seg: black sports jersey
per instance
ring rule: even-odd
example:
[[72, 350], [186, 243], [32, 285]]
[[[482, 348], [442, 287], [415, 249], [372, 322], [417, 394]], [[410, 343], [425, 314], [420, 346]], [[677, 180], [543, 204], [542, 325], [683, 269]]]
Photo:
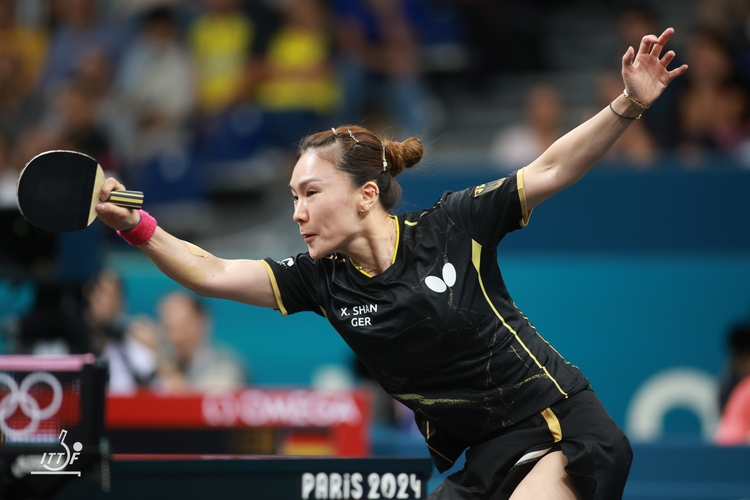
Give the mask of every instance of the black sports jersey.
[[325, 316], [388, 393], [413, 410], [438, 468], [445, 471], [466, 447], [485, 440], [497, 432], [540, 411], [556, 401], [589, 386], [579, 370], [565, 361], [536, 331], [525, 316], [516, 307], [505, 286], [498, 266], [496, 247], [504, 235], [527, 224], [530, 213], [526, 208], [522, 171], [502, 179], [454, 193], [446, 192], [433, 208], [396, 217], [398, 232], [393, 264], [384, 273], [372, 277], [357, 269], [346, 256], [334, 255], [314, 261], [306, 252], [279, 262], [264, 260], [282, 315], [309, 310]]

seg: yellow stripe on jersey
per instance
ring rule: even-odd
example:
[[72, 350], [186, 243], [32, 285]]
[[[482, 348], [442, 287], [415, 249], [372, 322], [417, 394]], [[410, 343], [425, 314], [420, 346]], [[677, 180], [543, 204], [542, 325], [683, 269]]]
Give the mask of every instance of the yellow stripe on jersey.
[[268, 275], [271, 283], [274, 294], [280, 313], [284, 316], [288, 315], [288, 313], [284, 306], [276, 278], [269, 264], [265, 260], [259, 261], [263, 264]]
[[562, 440], [562, 431], [560, 423], [557, 417], [549, 407], [544, 410], [541, 413], [546, 422], [555, 442], [556, 443]]
[[538, 367], [543, 370], [546, 375], [555, 385], [561, 394], [567, 398], [568, 394], [564, 391], [556, 380], [551, 375], [545, 366], [541, 364], [521, 339], [517, 333], [505, 320], [498, 312], [488, 295], [484, 286], [480, 269], [482, 245], [472, 239], [472, 262], [478, 274], [478, 279], [480, 287], [485, 298], [493, 311], [500, 320], [505, 328], [512, 333], [518, 342]]
[[454, 463], [454, 460], [452, 460], [447, 457], [429, 444], [429, 439], [431, 435], [430, 430], [430, 424], [428, 419], [426, 422], [426, 433], [427, 431], [426, 439], [426, 443], [428, 448], [435, 453], [445, 460], [451, 463]]
[[525, 194], [523, 176], [523, 169], [520, 169], [517, 173], [516, 177], [517, 185], [517, 189], [521, 206], [522, 216], [521, 220], [519, 222], [520, 227], [525, 227], [528, 223], [532, 212], [528, 210], [527, 202]]
[[392, 216], [394, 220], [396, 233], [396, 237], [394, 245], [394, 250], [391, 264], [395, 264], [399, 246], [400, 238], [400, 227], [398, 223], [398, 216]]

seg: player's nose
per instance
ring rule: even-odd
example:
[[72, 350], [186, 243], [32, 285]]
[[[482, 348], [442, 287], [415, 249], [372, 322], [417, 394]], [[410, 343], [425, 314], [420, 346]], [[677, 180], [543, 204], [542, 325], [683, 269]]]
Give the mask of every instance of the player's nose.
[[298, 223], [305, 222], [308, 218], [307, 212], [304, 206], [304, 204], [300, 202], [295, 205], [293, 216], [293, 220]]

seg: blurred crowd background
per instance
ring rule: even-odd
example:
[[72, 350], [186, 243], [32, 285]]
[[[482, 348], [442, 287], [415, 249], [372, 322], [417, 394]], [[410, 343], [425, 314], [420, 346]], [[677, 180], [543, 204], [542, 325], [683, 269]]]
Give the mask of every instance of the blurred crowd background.
[[621, 91], [620, 58], [628, 45], [638, 46], [640, 38], [672, 24], [678, 31], [670, 45], [679, 53], [674, 64], [689, 63], [691, 71], [672, 86], [650, 111], [622, 137], [605, 161], [613, 166], [642, 170], [674, 167], [699, 170], [715, 157], [737, 168], [750, 168], [750, 2], [743, 0], [674, 0], [656, 1], [536, 0], [521, 3], [498, 0], [0, 0], [0, 206], [13, 207], [15, 181], [22, 166], [36, 154], [49, 149], [73, 149], [93, 155], [110, 175], [118, 176], [130, 189], [143, 189], [168, 228], [195, 238], [229, 235], [236, 229], [230, 210], [211, 216], [217, 208], [261, 197], [287, 177], [294, 162], [295, 144], [307, 133], [343, 123], [361, 123], [396, 139], [417, 136], [426, 144], [431, 167], [513, 170], [527, 163], [563, 133], [601, 109]]
[[[0, 0], [0, 207], [13, 207], [17, 174], [31, 157], [48, 149], [73, 149], [93, 155], [108, 173], [121, 179], [131, 189], [147, 191], [149, 204], [165, 227], [184, 237], [219, 240], [225, 252], [268, 251], [257, 239], [236, 232], [268, 220], [279, 211], [272, 193], [287, 180], [298, 140], [307, 133], [343, 123], [361, 123], [396, 139], [418, 135], [426, 145], [429, 168], [511, 171], [529, 162], [560, 135], [601, 109], [621, 91], [620, 61], [626, 47], [671, 24], [678, 31], [670, 45], [679, 53], [675, 64], [688, 63], [691, 68], [617, 143], [605, 161], [610, 167], [642, 170], [670, 168], [701, 169], [717, 158], [733, 168], [750, 168], [750, 27], [750, 2], [743, 0], [670, 0], [658, 1], [535, 0], [524, 2], [485, 0]], [[271, 234], [273, 251], [288, 254], [285, 237]], [[238, 207], [260, 203], [238, 217]]]
[[[493, 179], [527, 164], [564, 133], [603, 108], [621, 92], [620, 61], [628, 45], [637, 47], [642, 36], [673, 26], [677, 31], [669, 46], [678, 53], [674, 65], [686, 63], [691, 67], [621, 138], [595, 170], [648, 175], [652, 173], [740, 172], [750, 170], [750, 0], [524, 0], [67, 0], [0, 0], [0, 318], [4, 322], [0, 353], [95, 351], [110, 358], [114, 389], [126, 392], [141, 385], [177, 391], [192, 387], [237, 387], [253, 382], [253, 367], [274, 353], [253, 352], [255, 363], [211, 344], [212, 310], [233, 318], [236, 331], [246, 311], [173, 292], [133, 255], [138, 254], [97, 222], [77, 234], [50, 235], [25, 224], [15, 208], [15, 184], [22, 167], [36, 154], [53, 149], [71, 149], [89, 154], [130, 189], [145, 191], [145, 206], [165, 229], [224, 257], [281, 258], [306, 250], [293, 221], [287, 184], [296, 156], [296, 143], [308, 133], [347, 123], [361, 123], [397, 141], [417, 135], [426, 147], [423, 171], [440, 175], [465, 174]], [[255, 316], [242, 328], [279, 330], [277, 324]], [[720, 340], [726, 332], [726, 317], [714, 321], [712, 334]], [[340, 381], [341, 372], [319, 372], [320, 380]], [[746, 305], [749, 295], [728, 291]], [[350, 373], [367, 378], [351, 361]], [[150, 317], [133, 317], [132, 310], [151, 313]], [[118, 273], [108, 268], [118, 255]], [[302, 323], [289, 321], [290, 329], [301, 328]]]
[[[428, 160], [439, 166], [512, 170], [529, 162], [560, 135], [602, 108], [621, 91], [620, 58], [628, 45], [638, 46], [640, 38], [672, 24], [678, 31], [671, 44], [679, 54], [674, 64], [689, 63], [691, 71], [674, 85], [615, 146], [606, 161], [617, 166], [643, 170], [676, 166], [690, 170], [705, 167], [707, 158], [719, 157], [738, 168], [750, 168], [750, 132], [748, 108], [750, 85], [750, 2], [743, 0], [672, 0], [644, 2], [580, 0], [537, 0], [520, 2], [493, 0], [1, 0], [0, 11], [0, 206], [14, 206], [14, 184], [20, 169], [34, 154], [51, 149], [75, 149], [96, 157], [107, 172], [120, 178], [131, 189], [147, 190], [150, 204], [173, 205], [257, 195], [288, 175], [297, 141], [305, 134], [342, 123], [361, 123], [397, 139], [417, 135], [428, 145]], [[209, 217], [185, 220], [183, 205], [174, 220], [175, 230], [207, 234], [220, 230]]]

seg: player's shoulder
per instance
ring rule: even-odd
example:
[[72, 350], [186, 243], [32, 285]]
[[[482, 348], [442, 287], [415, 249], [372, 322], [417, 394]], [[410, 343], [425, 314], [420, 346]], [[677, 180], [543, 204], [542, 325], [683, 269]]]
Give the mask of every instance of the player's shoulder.
[[447, 211], [451, 211], [475, 200], [483, 199], [491, 193], [495, 193], [499, 191], [513, 190], [517, 185], [518, 170], [499, 178], [490, 181], [456, 190], [446, 190], [440, 197], [432, 207], [423, 209], [419, 211], [409, 212], [403, 214], [404, 221], [408, 225], [412, 225], [422, 220], [429, 220], [431, 215]]
[[408, 223], [413, 223], [418, 222], [425, 217], [433, 214], [438, 213], [444, 209], [445, 204], [454, 193], [453, 191], [445, 191], [435, 203], [433, 206], [416, 211], [406, 212], [401, 215], [401, 216], [406, 224], [413, 225]]

